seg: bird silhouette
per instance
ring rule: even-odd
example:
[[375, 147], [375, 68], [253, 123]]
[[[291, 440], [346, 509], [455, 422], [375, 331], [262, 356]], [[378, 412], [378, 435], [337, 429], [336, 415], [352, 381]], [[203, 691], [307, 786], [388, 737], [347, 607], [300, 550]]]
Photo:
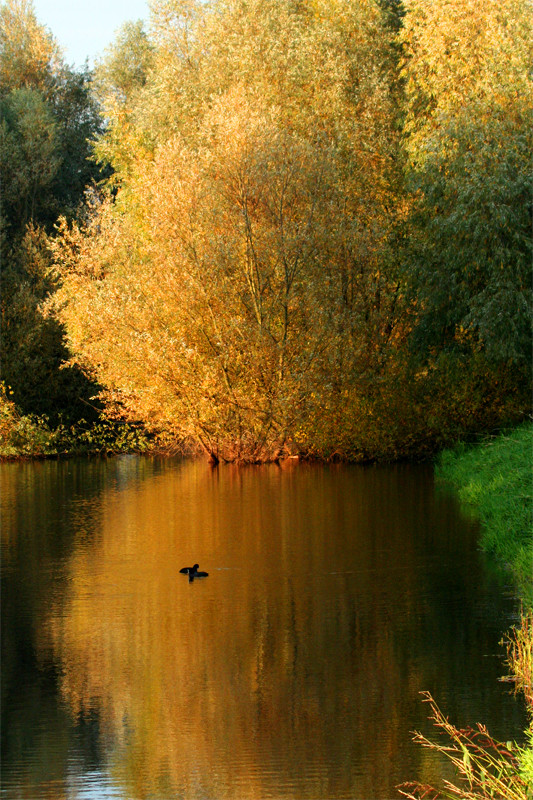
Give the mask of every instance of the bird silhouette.
[[180, 569], [180, 573], [187, 574], [189, 575], [189, 581], [192, 582], [196, 578], [208, 577], [208, 573], [203, 571], [198, 571], [199, 564], [197, 563], [190, 567], [185, 567]]

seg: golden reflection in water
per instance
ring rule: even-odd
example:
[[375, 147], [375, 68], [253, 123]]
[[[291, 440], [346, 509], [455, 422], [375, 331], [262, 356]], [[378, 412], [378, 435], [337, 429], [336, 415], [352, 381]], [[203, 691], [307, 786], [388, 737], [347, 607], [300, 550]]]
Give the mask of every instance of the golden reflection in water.
[[[170, 797], [253, 800], [262, 797], [325, 798], [382, 796], [393, 785], [398, 754], [410, 736], [403, 726], [406, 706], [418, 702], [418, 690], [425, 685], [419, 661], [398, 658], [392, 597], [400, 596], [404, 629], [419, 615], [419, 576], [409, 567], [412, 542], [403, 530], [386, 530], [389, 552], [401, 551], [406, 569], [399, 569], [388, 595], [379, 588], [381, 555], [369, 551], [379, 545], [366, 528], [379, 525], [387, 497], [369, 509], [368, 484], [344, 494], [341, 480], [333, 504], [330, 498], [331, 482], [324, 479], [324, 495], [318, 477], [272, 469], [258, 481], [253, 470], [213, 472], [196, 463], [158, 476], [124, 492], [117, 488], [102, 495], [98, 511], [99, 522], [88, 536], [81, 530], [67, 566], [67, 583], [51, 603], [39, 646], [60, 664], [62, 695], [75, 718], [95, 711], [117, 783], [128, 788], [128, 796], [143, 798], [156, 791]], [[190, 583], [178, 568], [195, 560], [211, 574], [207, 580]], [[352, 527], [347, 538], [332, 535], [348, 518]], [[343, 572], [344, 566], [356, 564], [359, 549], [361, 573]]]

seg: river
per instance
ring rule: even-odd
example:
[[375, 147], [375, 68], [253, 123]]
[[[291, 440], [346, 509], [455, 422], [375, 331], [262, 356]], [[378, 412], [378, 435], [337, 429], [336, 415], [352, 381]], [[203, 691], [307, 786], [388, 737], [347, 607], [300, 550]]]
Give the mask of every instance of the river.
[[[280, 466], [211, 468], [203, 461], [131, 457], [102, 460], [75, 460], [1, 465], [2, 543], [2, 798], [41, 800], [177, 800], [353, 800], [397, 798], [396, 785], [407, 780], [436, 781], [449, 770], [440, 756], [412, 742], [412, 730], [433, 734], [421, 691], [430, 691], [446, 715], [459, 726], [484, 722], [498, 739], [519, 739], [527, 723], [523, 706], [498, 679], [506, 672], [499, 640], [518, 615], [517, 601], [478, 546], [478, 528], [446, 488], [435, 485], [431, 465], [327, 466], [289, 462]], [[178, 570], [197, 562], [210, 576], [191, 581]]]

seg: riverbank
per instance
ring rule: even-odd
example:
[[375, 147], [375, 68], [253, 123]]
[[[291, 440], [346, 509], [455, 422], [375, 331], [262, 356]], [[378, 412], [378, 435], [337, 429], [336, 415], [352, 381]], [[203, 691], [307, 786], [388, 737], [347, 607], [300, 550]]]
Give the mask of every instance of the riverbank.
[[533, 485], [531, 470], [533, 457], [533, 423], [526, 423], [509, 432], [496, 437], [487, 438], [475, 446], [467, 446], [445, 451], [439, 456], [436, 468], [437, 479], [447, 482], [455, 487], [462, 502], [479, 518], [481, 525], [481, 545], [487, 552], [491, 553], [504, 568], [510, 569], [521, 596], [528, 607], [533, 607]]
[[82, 455], [112, 455], [120, 453], [144, 453], [150, 449], [151, 443], [142, 429], [129, 424], [116, 422], [106, 419], [102, 413], [96, 421], [86, 422], [80, 419], [75, 425], [62, 423], [52, 427], [46, 417], [33, 415], [23, 415], [9, 398], [5, 386], [0, 383], [0, 461], [13, 461], [34, 460]]
[[508, 433], [485, 439], [476, 445], [465, 446], [441, 452], [436, 465], [436, 478], [454, 486], [463, 502], [479, 518], [481, 525], [481, 545], [505, 568], [511, 570], [515, 584], [523, 603], [520, 624], [509, 631], [503, 639], [507, 649], [506, 664], [510, 674], [501, 679], [515, 684], [515, 691], [523, 694], [530, 720], [526, 735], [527, 747], [495, 741], [483, 726], [464, 730], [455, 727], [441, 711], [432, 697], [425, 692], [425, 699], [430, 705], [435, 726], [446, 738], [446, 743], [432, 741], [418, 733], [415, 738], [422, 746], [446, 756], [454, 766], [459, 784], [446, 783], [448, 793], [442, 796], [439, 790], [416, 782], [399, 787], [400, 793], [411, 800], [421, 800], [426, 797], [467, 797], [473, 800], [487, 800], [494, 797], [505, 797], [509, 800], [531, 800], [533, 795], [533, 490], [531, 472], [533, 449], [533, 423], [526, 423]]

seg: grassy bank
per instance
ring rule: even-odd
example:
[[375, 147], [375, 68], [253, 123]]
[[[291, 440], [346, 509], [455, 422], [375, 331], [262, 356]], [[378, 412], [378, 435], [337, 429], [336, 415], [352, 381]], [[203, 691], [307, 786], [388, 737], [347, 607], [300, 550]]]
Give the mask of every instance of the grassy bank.
[[481, 544], [486, 551], [492, 553], [502, 565], [512, 570], [518, 590], [526, 604], [533, 607], [533, 487], [532, 472], [533, 450], [533, 423], [527, 423], [506, 434], [484, 440], [474, 447], [464, 447], [441, 453], [436, 470], [437, 477], [455, 486], [460, 498], [479, 517], [481, 524]]
[[438, 478], [455, 486], [462, 501], [481, 519], [481, 545], [494, 555], [503, 567], [511, 569], [523, 606], [520, 625], [511, 629], [506, 636], [508, 676], [503, 679], [514, 683], [516, 692], [523, 694], [530, 720], [526, 735], [527, 747], [520, 747], [511, 742], [504, 743], [494, 740], [484, 726], [464, 730], [456, 728], [441, 711], [431, 696], [425, 692], [425, 699], [430, 705], [434, 724], [446, 740], [432, 741], [418, 733], [415, 738], [422, 746], [446, 756], [454, 764], [458, 783], [445, 782], [441, 789], [414, 782], [399, 787], [400, 793], [411, 800], [450, 798], [477, 800], [504, 798], [508, 800], [533, 800], [533, 507], [532, 488], [533, 424], [527, 423], [507, 434], [484, 440], [476, 445], [443, 452], [439, 458], [436, 470]]

